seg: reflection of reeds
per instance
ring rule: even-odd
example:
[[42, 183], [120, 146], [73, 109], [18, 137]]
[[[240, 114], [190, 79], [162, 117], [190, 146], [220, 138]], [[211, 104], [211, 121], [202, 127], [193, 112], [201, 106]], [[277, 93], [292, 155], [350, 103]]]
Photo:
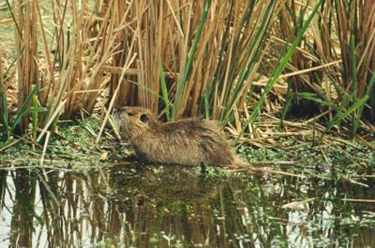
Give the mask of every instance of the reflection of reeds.
[[[291, 107], [301, 114], [308, 112], [315, 114], [320, 109], [328, 110], [327, 115], [330, 122], [326, 131], [345, 120], [349, 120], [356, 133], [363, 113], [372, 119], [374, 103], [373, 96], [375, 77], [374, 47], [375, 41], [374, 16], [375, 8], [370, 0], [345, 3], [341, 1], [274, 1], [268, 0], [232, 1], [207, 0], [203, 1], [186, 0], [180, 1], [127, 1], [113, 0], [79, 4], [75, 1], [14, 1], [13, 5], [7, 0], [10, 18], [14, 21], [15, 43], [17, 61], [18, 117], [11, 124], [6, 123], [7, 109], [6, 92], [0, 91], [1, 103], [1, 121], [7, 132], [11, 132], [12, 126], [19, 126], [20, 132], [26, 129], [31, 116], [35, 139], [37, 127], [45, 130], [53, 128], [60, 117], [71, 119], [82, 107], [92, 114], [99, 99], [101, 110], [115, 96], [115, 105], [140, 105], [148, 107], [153, 111], [165, 114], [167, 119], [176, 119], [186, 116], [201, 116], [221, 120], [223, 124], [234, 122], [238, 129], [243, 128], [238, 116], [245, 110], [253, 113], [246, 116], [250, 123], [257, 121], [261, 110], [272, 113], [275, 108], [268, 95], [276, 95], [284, 107], [283, 119]], [[41, 4], [52, 5], [51, 13], [46, 14]], [[282, 73], [290, 75], [280, 79]], [[120, 82], [118, 95], [114, 95]], [[36, 86], [38, 91], [30, 97]]]
[[2, 171], [0, 171], [0, 214], [2, 211], [4, 206], [4, 202], [6, 190], [7, 184], [7, 179], [8, 171], [4, 170]]
[[[313, 238], [321, 239], [325, 238], [339, 243], [343, 234], [348, 234], [339, 223], [342, 218], [352, 216], [354, 210], [363, 213], [373, 211], [373, 205], [365, 203], [358, 208], [359, 203], [343, 203], [340, 195], [344, 193], [348, 197], [370, 198], [374, 193], [370, 190], [364, 191], [362, 187], [342, 181], [337, 183], [337, 187], [326, 188], [331, 183], [324, 179], [310, 178], [306, 180], [278, 177], [258, 177], [254, 175], [200, 177], [195, 171], [177, 167], [160, 168], [156, 167], [136, 168], [122, 167], [109, 170], [79, 173], [51, 170], [44, 173], [19, 170], [8, 172], [0, 172], [0, 214], [11, 212], [11, 224], [8, 228], [11, 246], [28, 247], [34, 245], [53, 247], [65, 247], [125, 244], [127, 246], [145, 247], [151, 244], [160, 247], [181, 243], [185, 246], [204, 245], [212, 247], [257, 245], [268, 247], [274, 245], [284, 246], [289, 244], [295, 246]], [[304, 191], [317, 185], [318, 192], [324, 193], [325, 197], [308, 204], [311, 209], [299, 210], [285, 210], [281, 206], [286, 203], [315, 196], [316, 191]], [[356, 230], [350, 230], [357, 235], [350, 238], [351, 242], [369, 243], [365, 240], [357, 241], [371, 234]], [[287, 217], [294, 214], [298, 215], [299, 221]], [[337, 207], [331, 209], [332, 204]], [[326, 222], [328, 215], [330, 221]]]
[[11, 230], [13, 230], [10, 234], [10, 244], [14, 244], [17, 246], [29, 247], [32, 246], [32, 241], [33, 221], [35, 217], [35, 220], [40, 222], [40, 218], [36, 215], [34, 205], [35, 207], [35, 196], [36, 178], [31, 176], [30, 171], [26, 170], [19, 170], [11, 173], [15, 189], [15, 199], [13, 207], [11, 223]]

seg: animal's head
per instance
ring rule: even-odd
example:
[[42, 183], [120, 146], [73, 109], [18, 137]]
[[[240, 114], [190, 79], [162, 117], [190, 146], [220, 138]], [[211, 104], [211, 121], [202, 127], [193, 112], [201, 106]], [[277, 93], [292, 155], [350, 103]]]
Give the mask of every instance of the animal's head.
[[155, 116], [151, 112], [151, 111], [145, 108], [139, 107], [130, 107], [124, 106], [113, 110], [113, 116], [114, 122], [119, 132], [124, 135], [128, 138], [131, 139], [140, 135], [144, 132], [150, 131], [150, 123], [156, 121]]

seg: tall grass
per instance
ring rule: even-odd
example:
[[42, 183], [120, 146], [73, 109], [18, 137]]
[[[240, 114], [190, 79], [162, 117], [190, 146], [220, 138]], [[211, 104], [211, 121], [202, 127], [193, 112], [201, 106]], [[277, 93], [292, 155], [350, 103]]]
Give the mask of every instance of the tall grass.
[[[289, 85], [293, 93], [294, 108], [302, 108], [306, 111], [316, 111], [316, 108], [328, 108], [331, 112], [326, 132], [330, 131], [332, 127], [339, 124], [343, 121], [352, 126], [353, 135], [357, 132], [361, 120], [365, 114], [368, 120], [374, 121], [374, 97], [373, 78], [375, 67], [375, 16], [375, 5], [370, 1], [324, 1], [319, 14], [319, 18], [314, 19], [309, 29], [310, 33], [303, 38], [303, 44], [294, 54], [287, 68], [290, 72], [302, 72], [312, 67], [325, 66], [320, 70], [301, 74], [294, 76]], [[304, 8], [298, 8], [294, 1], [288, 1], [287, 7], [282, 12], [281, 20], [288, 20], [293, 26], [281, 25], [280, 30], [282, 41], [290, 33], [291, 28], [300, 28], [305, 18], [301, 18], [305, 12]]]
[[[22, 113], [21, 119], [15, 117], [13, 124], [23, 131], [27, 128], [32, 110], [34, 114], [32, 118], [33, 134], [38, 127], [44, 130], [54, 127], [58, 118], [73, 118], [79, 109], [84, 108], [92, 113], [97, 98], [103, 91], [106, 86], [103, 82], [101, 68], [113, 55], [115, 49], [119, 45], [115, 43], [117, 35], [113, 24], [109, 24], [110, 18], [104, 19], [99, 27], [95, 24], [97, 17], [92, 14], [86, 2], [79, 4], [75, 1], [51, 1], [46, 3], [51, 4], [50, 22], [42, 20], [42, 9], [38, 0], [32, 1], [15, 3], [10, 11], [14, 17], [16, 27], [19, 32], [15, 32], [15, 40], [17, 59], [18, 97], [18, 113]], [[6, 108], [6, 97], [3, 98], [4, 111]], [[113, 12], [114, 5], [106, 11]], [[32, 94], [33, 84], [37, 90]], [[38, 141], [43, 137], [39, 136]], [[35, 93], [37, 97], [33, 99]], [[7, 114], [2, 111], [2, 115]]]
[[337, 14], [336, 19], [336, 24], [338, 32], [338, 39], [340, 43], [341, 53], [341, 57], [343, 62], [343, 66], [341, 72], [341, 76], [343, 80], [343, 86], [345, 91], [350, 97], [351, 102], [353, 107], [358, 102], [369, 103], [366, 108], [364, 104], [360, 104], [352, 114], [353, 133], [357, 131], [359, 125], [359, 121], [363, 112], [364, 107], [368, 115], [373, 122], [375, 119], [375, 106], [374, 101], [375, 89], [373, 89], [375, 65], [375, 23], [374, 19], [375, 9], [375, 4], [371, 1], [352, 1], [348, 3], [337, 1], [335, 6]]
[[[246, 2], [226, 1], [207, 1], [182, 1], [177, 4], [169, 1], [150, 2], [146, 1], [137, 1], [134, 6], [122, 6], [125, 12], [129, 12], [129, 18], [142, 27], [134, 26], [138, 35], [135, 46], [139, 55], [139, 59], [134, 65], [137, 76], [135, 81], [133, 75], [128, 75], [125, 84], [120, 93], [119, 104], [134, 104], [149, 107], [155, 112], [166, 110], [168, 119], [177, 119], [183, 116], [195, 116], [204, 115], [209, 118], [220, 119], [225, 123], [236, 110], [244, 103], [252, 82], [256, 77], [256, 72], [266, 52], [264, 48], [269, 34], [269, 26], [274, 20], [283, 2], [267, 1], [250, 1]], [[124, 31], [124, 36], [131, 35], [125, 41], [131, 40], [133, 33]], [[115, 66], [120, 70], [123, 62], [119, 62]], [[128, 50], [123, 48], [122, 53], [126, 54]], [[116, 85], [118, 81], [111, 81]], [[112, 79], [117, 80], [115, 75]]]
[[[37, 0], [27, 1], [18, 0], [11, 3], [7, 0], [8, 17], [14, 21], [14, 48], [16, 52], [18, 107], [17, 114], [10, 116], [8, 109], [10, 97], [2, 75], [0, 96], [1, 100], [0, 119], [7, 138], [11, 136], [14, 126], [24, 132], [30, 125], [34, 139], [40, 141], [47, 130], [53, 129], [59, 118], [72, 119], [82, 108], [91, 113], [97, 110], [104, 115], [103, 109], [112, 107], [109, 100], [116, 105], [140, 105], [150, 108], [153, 112], [163, 114], [167, 120], [201, 116], [208, 118], [220, 120], [223, 125], [234, 123], [241, 134], [246, 130], [239, 117], [245, 112], [245, 124], [256, 123], [262, 111], [270, 111], [263, 106], [274, 94], [284, 105], [281, 119], [287, 118], [289, 110], [299, 114], [317, 114], [320, 110], [328, 111], [326, 117], [328, 121], [327, 132], [334, 126], [343, 122], [352, 126], [352, 132], [356, 133], [364, 117], [374, 122], [374, 86], [375, 8], [371, 1], [295, 1], [251, 0], [247, 1], [187, 0], [175, 1], [165, 0], [97, 1], [89, 2]], [[287, 88], [287, 93], [276, 88]], [[41, 5], [50, 7], [47, 12]], [[10, 83], [15, 78], [6, 78]]]

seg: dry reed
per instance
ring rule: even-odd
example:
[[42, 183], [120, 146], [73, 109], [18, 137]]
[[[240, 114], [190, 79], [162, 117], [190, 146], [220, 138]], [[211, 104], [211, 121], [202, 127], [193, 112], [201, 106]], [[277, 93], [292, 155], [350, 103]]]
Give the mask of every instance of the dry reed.
[[[220, 120], [223, 125], [230, 124], [233, 132], [241, 135], [244, 130], [251, 133], [249, 137], [257, 136], [256, 127], [252, 124], [259, 122], [258, 116], [262, 111], [271, 114], [282, 111], [282, 122], [290, 109], [318, 114], [321, 109], [325, 113], [318, 118], [328, 118], [329, 124], [322, 134], [330, 131], [334, 126], [343, 122], [352, 124], [354, 134], [363, 123], [361, 119], [364, 112], [370, 120], [374, 118], [374, 114], [375, 26], [375, 5], [370, 1], [321, 1], [317, 3], [290, 0], [276, 1], [268, 0], [232, 1], [207, 0], [203, 1], [190, 0], [126, 1], [114, 0], [77, 3], [73, 0], [42, 1], [34, 0], [27, 2], [14, 0], [12, 6], [8, 0], [9, 14], [14, 23], [18, 101], [18, 112], [11, 123], [4, 123], [4, 117], [8, 116], [7, 110], [9, 95], [2, 81], [1, 125], [9, 132], [15, 124], [22, 131], [27, 129], [30, 119], [33, 131], [44, 130], [38, 137], [39, 142], [48, 130], [54, 128], [59, 118], [72, 119], [81, 108], [90, 113], [103, 108], [112, 98], [115, 105], [139, 105], [147, 107], [156, 113], [163, 113], [168, 120], [191, 116], [200, 116]], [[51, 4], [51, 12], [47, 13], [40, 5]], [[130, 65], [126, 64], [134, 57]]]

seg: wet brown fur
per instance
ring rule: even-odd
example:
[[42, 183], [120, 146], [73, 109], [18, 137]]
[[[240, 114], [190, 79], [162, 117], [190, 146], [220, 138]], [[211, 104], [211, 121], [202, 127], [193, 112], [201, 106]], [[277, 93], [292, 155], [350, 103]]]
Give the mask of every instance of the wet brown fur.
[[113, 116], [117, 127], [121, 135], [127, 137], [135, 151], [137, 157], [142, 160], [154, 163], [190, 165], [199, 165], [201, 164], [219, 166], [229, 166], [234, 167], [237, 163], [237, 158], [232, 152], [223, 132], [219, 128], [216, 122], [207, 120], [193, 119], [187, 119], [171, 122], [163, 123], [158, 121], [154, 115], [147, 109], [139, 107], [120, 107]]

